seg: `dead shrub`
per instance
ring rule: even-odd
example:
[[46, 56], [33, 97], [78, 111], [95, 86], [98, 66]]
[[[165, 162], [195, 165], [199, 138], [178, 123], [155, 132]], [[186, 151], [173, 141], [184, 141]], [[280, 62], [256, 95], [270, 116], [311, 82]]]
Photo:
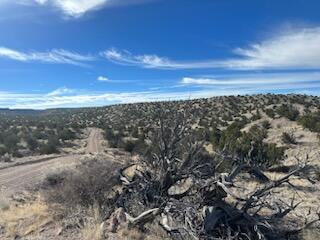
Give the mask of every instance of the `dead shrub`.
[[108, 205], [108, 196], [112, 193], [112, 189], [118, 182], [116, 174], [120, 165], [107, 161], [93, 160], [84, 163], [76, 167], [76, 169], [72, 171], [65, 171], [59, 174], [57, 173], [48, 176], [44, 184], [44, 194], [46, 201], [54, 205], [58, 204], [65, 209], [64, 214], [66, 215], [74, 209], [80, 207], [86, 209], [96, 205], [102, 209], [105, 209]]

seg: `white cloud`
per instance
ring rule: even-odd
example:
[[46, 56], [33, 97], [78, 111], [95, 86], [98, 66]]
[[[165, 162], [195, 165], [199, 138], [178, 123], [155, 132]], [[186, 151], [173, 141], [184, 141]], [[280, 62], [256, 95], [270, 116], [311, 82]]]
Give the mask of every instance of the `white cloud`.
[[160, 57], [156, 55], [134, 55], [127, 51], [120, 51], [116, 49], [109, 49], [101, 54], [111, 61], [119, 64], [137, 66], [145, 68], [172, 69], [202, 69], [219, 68], [235, 70], [277, 69], [320, 69], [320, 27], [309, 28], [294, 29], [280, 33], [271, 38], [264, 40], [259, 43], [254, 43], [247, 47], [234, 49], [233, 54], [235, 56], [225, 59], [214, 59], [195, 61], [181, 61], [171, 60], [166, 57]]
[[75, 93], [75, 90], [64, 87], [60, 88], [59, 88], [47, 94], [47, 96], [62, 96], [69, 95]]
[[33, 61], [48, 63], [54, 63], [78, 65], [85, 65], [84, 62], [93, 61], [95, 58], [91, 56], [87, 55], [81, 55], [77, 53], [61, 49], [54, 49], [50, 51], [44, 52], [23, 52], [4, 47], [0, 47], [0, 57], [4, 58], [8, 58], [13, 60], [25, 62], [35, 62]]
[[86, 13], [86, 12], [99, 9], [101, 7], [105, 4], [111, 0], [51, 0], [52, 4], [53, 4], [58, 7], [67, 15], [73, 17], [79, 17]]
[[112, 48], [101, 53], [102, 56], [115, 63], [122, 64], [120, 65], [139, 66], [145, 68], [151, 68], [168, 69], [191, 68], [193, 68], [193, 66], [186, 63], [178, 63], [174, 62], [167, 58], [156, 56], [158, 55], [134, 55], [130, 52], [126, 50], [121, 51], [114, 48]]
[[227, 75], [209, 77], [184, 77], [180, 82], [180, 84], [187, 85], [230, 85], [234, 87], [240, 87], [244, 85], [251, 85], [255, 86], [264, 85], [287, 84], [293, 84], [309, 82], [320, 82], [320, 72], [303, 72], [301, 73], [267, 73], [259, 74], [255, 73], [249, 74]]
[[[38, 94], [32, 94], [0, 92], [0, 108], [4, 107], [17, 108], [26, 108], [39, 109], [65, 107], [81, 107], [100, 106], [112, 104], [142, 102], [174, 100], [199, 98], [226, 95], [251, 94], [270, 92], [276, 90], [283, 93], [288, 92], [293, 93], [303, 93], [307, 90], [309, 94], [319, 95], [320, 81], [311, 81], [312, 77], [309, 78], [309, 81], [300, 81], [293, 82], [287, 81], [267, 84], [263, 81], [259, 84], [253, 84], [253, 75], [250, 81], [228, 79], [233, 84], [209, 84], [211, 80], [216, 81], [222, 80], [207, 79], [201, 80], [194, 78], [185, 78], [184, 81], [189, 83], [185, 86], [163, 90], [159, 89], [148, 90], [117, 92], [90, 92], [82, 90], [70, 89], [63, 87], [48, 93]], [[265, 77], [269, 80], [272, 80], [272, 77]], [[198, 88], [193, 88], [194, 84]]]
[[110, 79], [104, 76], [100, 76], [96, 79], [99, 81], [105, 82], [110, 81]]
[[235, 50], [235, 53], [239, 55], [243, 59], [236, 59], [228, 61], [225, 64], [231, 68], [242, 69], [291, 69], [295, 68], [304, 69], [315, 69], [320, 68], [320, 27], [310, 28], [292, 30], [281, 34], [257, 44], [253, 44], [246, 48], [239, 48]]
[[125, 5], [138, 3], [143, 2], [148, 0], [0, 0], [0, 5], [16, 4], [28, 6], [41, 5], [39, 6], [44, 7], [55, 8], [62, 12], [65, 16], [73, 18], [77, 18], [82, 16], [89, 12], [93, 11], [98, 10], [104, 7], [118, 5]]
[[44, 4], [48, 2], [48, 0], [34, 0], [36, 3], [44, 5], [42, 4]]
[[0, 0], [0, 5], [16, 4], [28, 6], [39, 5], [43, 7], [51, 7], [56, 8], [61, 11], [62, 11], [64, 15], [75, 18], [80, 17], [87, 13], [88, 12], [100, 9], [108, 3], [114, 2], [114, 1], [118, 2], [120, 0], [18, 0], [14, 1], [10, 0]]
[[[78, 94], [63, 96], [52, 96], [48, 94], [27, 94], [5, 93], [0, 93], [0, 107], [9, 107], [14, 109], [21, 108], [41, 109], [65, 107], [79, 107], [100, 106], [112, 104], [142, 102], [186, 99], [190, 98], [190, 92], [172, 92], [148, 91], [141, 91], [139, 92], [104, 93], [94, 93]], [[223, 95], [226, 94], [231, 94], [231, 91], [225, 92], [225, 91], [217, 93], [213, 91], [202, 91], [200, 92], [194, 92], [192, 95], [193, 98], [200, 97], [207, 97], [219, 94]]]

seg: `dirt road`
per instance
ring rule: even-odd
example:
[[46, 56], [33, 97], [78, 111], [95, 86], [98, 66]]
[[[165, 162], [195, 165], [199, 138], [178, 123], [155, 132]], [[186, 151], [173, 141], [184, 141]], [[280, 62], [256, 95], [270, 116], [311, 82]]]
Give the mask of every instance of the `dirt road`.
[[[80, 159], [82, 155], [80, 154], [70, 154], [72, 155], [63, 156], [46, 160], [40, 161], [35, 163], [27, 164], [19, 166], [11, 167], [0, 170], [0, 195], [8, 196], [12, 194], [33, 186], [43, 180], [46, 175], [51, 172], [58, 168], [66, 167], [71, 165]], [[87, 147], [85, 153], [98, 153], [103, 151], [102, 143], [102, 131], [99, 129], [91, 128], [89, 134]]]
[[102, 143], [103, 139], [102, 130], [100, 129], [95, 128], [91, 128], [90, 131], [87, 143], [86, 153], [88, 154], [91, 153], [101, 153], [103, 152], [103, 148]]

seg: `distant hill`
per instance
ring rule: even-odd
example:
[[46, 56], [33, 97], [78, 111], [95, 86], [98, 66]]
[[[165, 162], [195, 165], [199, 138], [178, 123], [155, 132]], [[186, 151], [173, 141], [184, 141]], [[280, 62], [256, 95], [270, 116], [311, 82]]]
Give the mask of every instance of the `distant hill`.
[[44, 112], [45, 111], [39, 110], [23, 109], [14, 109], [4, 108], [0, 108], [0, 114], [3, 115], [31, 115], [40, 114]]

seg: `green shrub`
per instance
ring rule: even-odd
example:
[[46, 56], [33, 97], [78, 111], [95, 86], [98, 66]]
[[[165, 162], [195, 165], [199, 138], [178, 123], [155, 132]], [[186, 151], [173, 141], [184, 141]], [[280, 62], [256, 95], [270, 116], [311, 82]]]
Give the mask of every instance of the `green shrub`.
[[113, 148], [117, 148], [124, 144], [123, 143], [122, 138], [123, 134], [118, 132], [116, 133], [110, 128], [106, 128], [104, 134], [105, 138], [108, 142], [109, 147]]
[[210, 136], [209, 136], [211, 144], [214, 146], [212, 147], [217, 147], [219, 144], [221, 136], [221, 131], [222, 130], [218, 129], [215, 125], [210, 132]]
[[47, 143], [43, 144], [42, 145], [40, 148], [40, 153], [43, 154], [49, 154], [58, 153], [59, 151], [58, 152], [59, 140], [55, 137], [50, 137]]
[[17, 145], [19, 141], [19, 140], [16, 134], [12, 133], [8, 133], [5, 137], [4, 140], [4, 144], [10, 153], [16, 152], [14, 151], [17, 149]]
[[285, 148], [283, 147], [277, 147], [276, 144], [272, 143], [270, 144], [264, 144], [265, 158], [267, 161], [263, 164], [267, 167], [269, 167], [276, 164], [279, 164], [280, 161], [283, 160], [285, 151]]
[[253, 121], [255, 121], [261, 119], [261, 115], [259, 110], [257, 110], [257, 113], [252, 116], [251, 119]]
[[127, 140], [122, 144], [124, 144], [123, 149], [124, 147], [124, 150], [130, 153], [132, 153], [134, 150], [136, 146], [136, 141], [132, 140]]
[[38, 141], [32, 136], [30, 135], [26, 138], [26, 142], [28, 146], [28, 148], [32, 151], [33, 151], [37, 149], [39, 144], [38, 145]]
[[273, 109], [265, 109], [265, 112], [267, 116], [274, 119], [275, 117], [275, 113]]
[[137, 138], [139, 137], [139, 129], [136, 127], [132, 130], [131, 135], [132, 137]]
[[266, 120], [262, 122], [261, 125], [264, 129], [269, 129], [271, 126], [270, 122], [267, 120]]
[[290, 105], [282, 104], [284, 105], [282, 105], [277, 109], [277, 113], [282, 117], [285, 117], [292, 121], [296, 121], [298, 119], [299, 115], [299, 111], [297, 109]]
[[241, 132], [240, 129], [241, 129], [239, 125], [235, 124], [236, 125], [230, 125], [227, 129], [223, 131], [219, 142], [219, 146], [221, 150], [227, 150], [228, 153], [236, 156], [239, 160], [247, 162], [252, 165], [254, 165], [266, 168], [271, 166], [277, 163], [284, 158], [284, 148], [277, 147], [276, 144], [265, 143], [264, 140], [267, 136], [267, 130], [261, 126], [255, 125], [250, 128], [248, 132]]
[[222, 133], [220, 138], [219, 139], [219, 147], [221, 150], [224, 149], [228, 151], [233, 152], [237, 144], [237, 140], [241, 135], [241, 128], [245, 125], [239, 122], [234, 122], [225, 129]]
[[320, 132], [320, 111], [314, 113], [310, 113], [301, 117], [299, 120], [299, 123], [305, 128], [309, 129], [311, 131], [316, 132]]
[[281, 138], [283, 143], [288, 144], [297, 144], [297, 142], [293, 133], [294, 132], [283, 132]]
[[64, 128], [64, 129], [58, 132], [58, 138], [64, 141], [69, 140], [75, 139], [76, 135], [75, 132], [74, 132], [69, 129]]
[[2, 156], [7, 153], [8, 153], [8, 149], [4, 146], [0, 146], [0, 156]]

